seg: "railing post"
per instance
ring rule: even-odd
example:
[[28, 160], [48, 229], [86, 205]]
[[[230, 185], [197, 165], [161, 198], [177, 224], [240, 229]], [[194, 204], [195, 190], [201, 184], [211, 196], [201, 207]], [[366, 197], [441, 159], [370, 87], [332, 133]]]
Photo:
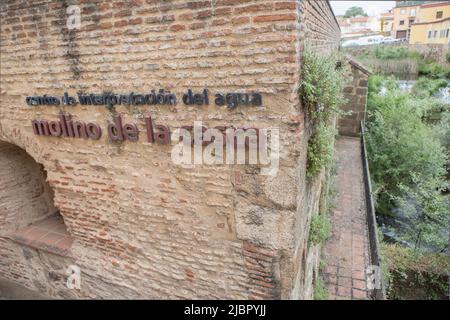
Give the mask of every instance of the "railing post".
[[372, 264], [378, 267], [380, 271], [379, 273], [380, 279], [380, 288], [375, 288], [373, 291], [373, 298], [377, 300], [384, 300], [386, 299], [384, 279], [382, 269], [382, 261], [380, 256], [376, 217], [374, 202], [372, 196], [372, 190], [369, 167], [368, 163], [367, 152], [364, 134], [365, 134], [365, 130], [363, 121], [361, 121], [361, 152], [363, 167], [363, 173], [366, 199], [366, 207], [368, 226], [370, 249], [370, 253]]

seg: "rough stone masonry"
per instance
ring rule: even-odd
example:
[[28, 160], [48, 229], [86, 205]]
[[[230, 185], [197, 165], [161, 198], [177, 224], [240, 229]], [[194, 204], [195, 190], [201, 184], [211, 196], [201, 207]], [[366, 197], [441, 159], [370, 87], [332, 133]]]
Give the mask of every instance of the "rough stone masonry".
[[[337, 48], [340, 32], [328, 1], [205, 0], [201, 1], [161, 0], [87, 0], [61, 1], [39, 0], [7, 0], [0, 3], [1, 34], [0, 127], [0, 277], [51, 297], [68, 298], [153, 298], [308, 299], [312, 297], [314, 280], [317, 274], [320, 247], [308, 245], [308, 233], [311, 216], [318, 213], [324, 186], [324, 173], [312, 181], [305, 178], [308, 126], [298, 96], [302, 52], [307, 45], [326, 54]], [[143, 129], [148, 112], [155, 121], [174, 127], [199, 121], [210, 127], [227, 123], [240, 127], [278, 127], [281, 139], [280, 167], [277, 176], [260, 176], [256, 165], [178, 166], [170, 161], [170, 146], [145, 142], [111, 141], [104, 135], [98, 141], [33, 135], [32, 119], [57, 120], [60, 113], [71, 114], [74, 120], [108, 124], [117, 115]], [[218, 92], [262, 93], [263, 106], [238, 106], [234, 109], [215, 105], [117, 105], [113, 107], [85, 105], [27, 105], [26, 96], [96, 93], [95, 94], [146, 92], [153, 88], [163, 88], [180, 96], [189, 89], [199, 92], [205, 89]], [[60, 255], [19, 243], [11, 239], [10, 234], [52, 214], [58, 209], [71, 240], [68, 254]], [[66, 284], [68, 267], [74, 265], [81, 269], [80, 289], [70, 289]], [[67, 28], [67, 9], [71, 4], [80, 7], [80, 28]]]

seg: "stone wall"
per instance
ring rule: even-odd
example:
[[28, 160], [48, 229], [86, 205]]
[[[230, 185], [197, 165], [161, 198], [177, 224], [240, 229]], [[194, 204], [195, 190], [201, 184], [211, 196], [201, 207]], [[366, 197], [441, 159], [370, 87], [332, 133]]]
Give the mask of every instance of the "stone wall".
[[365, 118], [368, 89], [368, 80], [370, 73], [364, 66], [353, 60], [349, 60], [351, 73], [351, 82], [347, 84], [344, 89], [345, 97], [347, 101], [345, 105], [341, 108], [344, 112], [348, 113], [340, 118], [338, 122], [339, 135], [350, 136], [359, 136], [361, 129], [360, 130], [361, 123]]
[[447, 57], [450, 53], [450, 45], [440, 44], [413, 44], [408, 46], [412, 51], [416, 51], [424, 55], [425, 59], [432, 59], [437, 61], [443, 64], [449, 64]]
[[[108, 1], [70, 1], [81, 8], [81, 28], [69, 30], [66, 25], [68, 1], [11, 1], [0, 4], [1, 44], [0, 140], [19, 146], [46, 169], [48, 182], [54, 191], [54, 204], [59, 210], [74, 241], [69, 256], [61, 257], [20, 245], [0, 236], [0, 277], [20, 282], [29, 288], [53, 297], [128, 298], [225, 298], [243, 299], [312, 298], [314, 274], [317, 270], [320, 248], [308, 248], [309, 218], [318, 210], [324, 175], [312, 182], [305, 178], [307, 138], [303, 114], [297, 94], [299, 82], [301, 51], [307, 41], [324, 53], [337, 47], [339, 31], [328, 3], [324, 1], [265, 1], [257, 0], [162, 1], [158, 0]], [[279, 128], [281, 142], [280, 167], [276, 176], [260, 176], [258, 166], [203, 165], [179, 166], [171, 162], [171, 146], [147, 143], [144, 138], [136, 142], [112, 142], [105, 133], [100, 140], [90, 140], [36, 136], [31, 126], [32, 119], [56, 120], [61, 111], [72, 116], [74, 120], [98, 122], [104, 129], [119, 113], [126, 122], [137, 123], [142, 133], [145, 127], [144, 117], [150, 113], [155, 123], [165, 123], [172, 129], [198, 121], [209, 127], [232, 124], [237, 127]], [[111, 108], [100, 106], [27, 106], [25, 96], [46, 94], [60, 96], [65, 92], [113, 93], [146, 92], [152, 89], [170, 90], [179, 97], [189, 89], [200, 91], [205, 88], [212, 92], [261, 92], [264, 104], [260, 107], [239, 106], [232, 110], [214, 105], [186, 106], [180, 100], [176, 106], [118, 106]], [[66, 270], [70, 264], [81, 268], [81, 290], [70, 290], [65, 286]], [[5, 179], [14, 179], [16, 172], [10, 171]]]

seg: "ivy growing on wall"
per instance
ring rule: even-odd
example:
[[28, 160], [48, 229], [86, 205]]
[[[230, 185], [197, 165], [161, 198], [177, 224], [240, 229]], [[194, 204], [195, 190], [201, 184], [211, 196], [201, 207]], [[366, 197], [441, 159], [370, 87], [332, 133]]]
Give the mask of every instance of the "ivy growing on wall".
[[330, 164], [333, 158], [334, 144], [334, 139], [337, 133], [334, 123], [334, 119], [343, 112], [339, 109], [345, 102], [343, 90], [345, 83], [345, 75], [348, 69], [345, 67], [344, 58], [335, 53], [330, 56], [323, 56], [308, 49], [306, 49], [303, 55], [303, 61], [300, 88], [299, 92], [302, 103], [312, 124], [312, 133], [308, 144], [307, 157], [308, 161], [307, 174], [308, 177], [314, 177], [318, 175], [322, 169]]

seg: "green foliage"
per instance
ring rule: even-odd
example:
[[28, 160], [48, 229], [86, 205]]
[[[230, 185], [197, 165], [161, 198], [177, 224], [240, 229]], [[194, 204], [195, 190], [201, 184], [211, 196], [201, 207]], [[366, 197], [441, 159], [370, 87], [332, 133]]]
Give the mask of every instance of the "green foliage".
[[326, 191], [325, 198], [326, 206], [324, 210], [325, 214], [330, 214], [335, 208], [336, 203], [335, 203], [338, 190], [337, 189], [337, 185], [336, 181], [337, 177], [337, 165], [335, 161], [332, 161], [328, 173], [328, 175], [326, 183]]
[[336, 131], [329, 128], [330, 124], [336, 116], [342, 113], [340, 107], [345, 101], [343, 90], [345, 83], [345, 79], [344, 75], [347, 69], [344, 66], [346, 65], [342, 58], [336, 55], [329, 57], [322, 56], [309, 50], [305, 50], [303, 57], [302, 76], [301, 84], [299, 89], [302, 102], [313, 125], [313, 130], [308, 147], [308, 177], [316, 176], [322, 169], [322, 168], [330, 163], [333, 157], [334, 141]]
[[408, 221], [403, 223], [404, 231], [402, 237], [416, 248], [420, 248], [431, 245], [439, 250], [445, 250], [449, 245], [448, 238], [449, 205], [446, 201], [439, 193], [435, 191], [436, 186], [441, 191], [444, 187], [444, 181], [441, 185], [432, 181], [417, 181], [416, 185], [412, 188], [400, 184], [400, 188], [404, 190], [404, 195], [398, 198], [397, 202], [400, 209], [408, 217]]
[[450, 270], [450, 260], [446, 254], [426, 253], [397, 245], [383, 243], [381, 247], [381, 251], [383, 259], [383, 265], [387, 272], [383, 274], [387, 285], [387, 294], [390, 299], [432, 299], [445, 298], [448, 290], [448, 277]]
[[420, 99], [410, 94], [401, 92], [393, 86], [389, 86], [385, 94], [380, 94], [380, 78], [376, 77], [370, 80], [369, 88], [371, 88], [368, 101], [368, 125], [367, 143], [370, 169], [374, 186], [378, 211], [390, 211], [395, 206], [400, 208], [408, 217], [409, 221], [402, 235], [405, 240], [414, 243], [416, 247], [420, 247], [429, 245], [443, 247], [448, 241], [445, 230], [448, 226], [449, 210], [444, 198], [439, 195], [439, 191], [447, 183], [445, 178], [448, 153], [441, 143], [442, 133], [438, 133], [432, 125], [428, 124], [424, 120], [432, 107], [431, 99]]
[[411, 270], [418, 273], [426, 272], [436, 274], [445, 274], [450, 271], [450, 260], [447, 254], [441, 253], [428, 253], [419, 251], [399, 245], [383, 243], [380, 250], [383, 252], [384, 262], [390, 270]]
[[430, 125], [431, 130], [437, 135], [437, 127], [435, 124], [439, 125], [443, 118], [449, 113], [450, 109], [450, 105], [444, 102], [438, 98], [432, 97], [418, 97], [412, 94], [413, 99], [411, 99], [410, 104], [412, 109], [416, 110], [417, 114], [421, 114], [422, 121]]
[[404, 59], [409, 58], [416, 59], [420, 59], [423, 57], [417, 52], [413, 51], [409, 51], [408, 49], [402, 47], [382, 46], [381, 46], [376, 48], [375, 53], [375, 57], [379, 59], [385, 60], [394, 59]]
[[[437, 136], [440, 140], [442, 145], [447, 151], [450, 150], [450, 109], [449, 111], [450, 106], [447, 106], [447, 108], [444, 112], [440, 113], [440, 121], [434, 126], [434, 130]], [[450, 170], [450, 164], [448, 163], [447, 167], [449, 172]], [[450, 158], [449, 161], [450, 163]]]
[[337, 131], [336, 129], [325, 125], [322, 123], [320, 123], [315, 134], [311, 137], [309, 142], [307, 151], [308, 159], [308, 163], [307, 176], [312, 177], [316, 176], [321, 172], [322, 168], [329, 166], [333, 162], [334, 154], [334, 142]]
[[412, 90], [412, 93], [416, 96], [420, 98], [427, 98], [436, 94], [442, 88], [444, 88], [448, 86], [448, 81], [443, 79], [431, 79], [424, 77], [420, 77], [416, 82]]
[[315, 283], [314, 294], [314, 299], [317, 300], [328, 300], [329, 296], [329, 293], [326, 285], [322, 277], [320, 276], [316, 279]]
[[446, 57], [447, 62], [449, 62], [450, 64], [450, 54], [447, 54]]
[[384, 87], [389, 91], [397, 90], [400, 88], [399, 85], [398, 81], [392, 76], [386, 77], [387, 76], [378, 75], [374, 75], [369, 78], [368, 89], [368, 97], [370, 101], [370, 98], [374, 99], [378, 95], [382, 92], [381, 91], [382, 87]]
[[[389, 46], [378, 46], [374, 51], [370, 51], [359, 53], [358, 58], [359, 59], [374, 70], [382, 73], [389, 74], [393, 72], [400, 73], [418, 73], [424, 76], [435, 79], [450, 79], [450, 67], [430, 59], [424, 59], [424, 56], [418, 52], [409, 50], [403, 47]], [[388, 60], [393, 60], [392, 63]]]
[[[343, 89], [345, 84], [344, 75], [347, 69], [343, 67], [344, 63], [342, 58], [336, 55], [329, 57], [322, 56], [309, 50], [305, 50], [303, 57], [300, 91], [301, 97], [303, 104], [307, 109], [309, 115], [316, 123], [321, 122], [327, 122], [331, 117], [340, 113], [340, 106], [345, 103]], [[336, 66], [341, 64], [341, 68]]]
[[325, 260], [322, 258], [321, 257], [319, 264], [319, 271], [322, 272], [325, 270], [327, 264]]
[[323, 214], [317, 214], [312, 217], [309, 238], [310, 244], [322, 244], [331, 236], [331, 232], [332, 228], [330, 220], [328, 216]]
[[386, 78], [386, 77], [376, 74], [374, 75], [373, 75], [369, 78], [368, 87], [368, 94], [378, 94], [380, 93], [384, 82]]
[[363, 16], [367, 17], [367, 15], [362, 7], [352, 6], [354, 7], [349, 8], [345, 13], [344, 17], [347, 18], [359, 16]]
[[450, 67], [445, 66], [436, 62], [425, 62], [420, 64], [419, 69], [419, 74], [424, 75], [431, 78], [436, 79], [440, 78], [445, 79], [449, 79], [450, 81]]

